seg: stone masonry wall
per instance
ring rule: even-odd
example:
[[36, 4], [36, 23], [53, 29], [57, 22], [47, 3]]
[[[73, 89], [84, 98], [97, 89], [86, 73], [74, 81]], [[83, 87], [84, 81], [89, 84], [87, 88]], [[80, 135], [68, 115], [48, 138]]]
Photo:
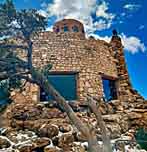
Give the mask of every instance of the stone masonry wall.
[[50, 63], [54, 66], [53, 67], [51, 71], [62, 72], [78, 72], [77, 88], [78, 100], [82, 101], [84, 100], [87, 93], [90, 93], [92, 96], [99, 97], [103, 95], [103, 91], [101, 75], [100, 73], [102, 73], [109, 76], [117, 78], [117, 72], [115, 60], [112, 56], [111, 53], [112, 51], [107, 43], [103, 41], [99, 40], [89, 39], [83, 38], [83, 35], [68, 33], [56, 34], [52, 32], [44, 32], [33, 38], [33, 65], [39, 68], [41, 68], [45, 65]]
[[118, 75], [119, 86], [118, 89], [119, 99], [123, 102], [129, 102], [127, 101], [132, 102], [137, 101], [139, 102], [144, 100], [144, 98], [135, 90], [133, 88], [131, 84], [131, 83], [128, 72], [126, 64], [124, 55], [124, 51], [123, 46], [121, 42], [121, 38], [118, 36], [112, 36], [111, 42], [110, 42], [113, 52], [115, 59], [117, 59], [117, 64], [116, 64]]

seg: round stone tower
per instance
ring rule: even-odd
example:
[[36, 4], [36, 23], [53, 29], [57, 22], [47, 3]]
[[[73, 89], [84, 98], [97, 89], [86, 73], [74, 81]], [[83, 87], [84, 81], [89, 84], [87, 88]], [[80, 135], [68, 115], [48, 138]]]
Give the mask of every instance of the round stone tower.
[[57, 33], [68, 32], [72, 33], [76, 33], [85, 35], [84, 28], [83, 24], [80, 22], [76, 20], [72, 19], [63, 19], [63, 20], [56, 22], [53, 27], [53, 31]]

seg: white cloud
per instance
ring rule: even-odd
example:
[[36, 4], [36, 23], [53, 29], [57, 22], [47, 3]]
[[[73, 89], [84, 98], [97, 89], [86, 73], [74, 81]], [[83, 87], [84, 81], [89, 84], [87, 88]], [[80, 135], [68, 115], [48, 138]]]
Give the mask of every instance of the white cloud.
[[128, 10], [132, 11], [136, 10], [135, 11], [139, 9], [141, 6], [142, 5], [136, 4], [127, 4], [123, 6], [125, 7], [124, 8]]
[[125, 49], [133, 54], [139, 52], [137, 51], [142, 51], [143, 53], [146, 49], [145, 44], [144, 46], [144, 42], [143, 44], [140, 39], [137, 37], [133, 36], [127, 37], [126, 35], [122, 34], [122, 41], [125, 48]]
[[96, 12], [97, 17], [102, 17], [108, 20], [109, 19], [110, 20], [114, 19], [115, 15], [111, 13], [109, 13], [107, 12], [109, 8], [108, 7], [108, 2], [107, 4], [104, 0], [100, 5], [98, 5]]
[[107, 20], [100, 19], [100, 20], [95, 22], [94, 25], [95, 29], [99, 30], [100, 31], [105, 29], [109, 29], [111, 26], [112, 22], [110, 21], [105, 21]]
[[[104, 40], [108, 42], [111, 40], [111, 37], [107, 36], [102, 37], [95, 34], [93, 33], [96, 31], [100, 31], [105, 29], [109, 29], [113, 23], [115, 18], [116, 18], [116, 15], [109, 12], [109, 4], [104, 1], [106, 0], [102, 0], [98, 5], [97, 0], [53, 0], [53, 2], [48, 4], [48, 5], [44, 3], [42, 7], [47, 7], [47, 13], [49, 17], [54, 16], [56, 16], [57, 20], [60, 20], [64, 18], [69, 18], [76, 19], [82, 22], [86, 31], [86, 34], [94, 36], [96, 39], [100, 39]], [[134, 54], [140, 51], [144, 52], [146, 49], [145, 45], [144, 45], [138, 37], [132, 36], [126, 36], [126, 35], [122, 33], [121, 36], [123, 44], [126, 50]], [[139, 9], [141, 5], [133, 4], [126, 4], [124, 7], [125, 9], [130, 10]], [[96, 14], [97, 20], [92, 19], [92, 14]], [[127, 16], [126, 12], [122, 13], [121, 12], [121, 16]], [[46, 30], [51, 31], [51, 27], [50, 27]], [[40, 13], [45, 14], [42, 10]]]
[[96, 39], [98, 39], [103, 40], [109, 43], [111, 39], [111, 37], [107, 36], [100, 36], [96, 34], [90, 34], [90, 36], [92, 36]]
[[[108, 4], [104, 2], [100, 3], [102, 4], [97, 4], [97, 0], [58, 0], [54, 0], [52, 4], [51, 2], [48, 6], [47, 12], [49, 13], [49, 16], [56, 16], [58, 21], [64, 18], [71, 18], [76, 19], [82, 22], [83, 23], [87, 34], [92, 33], [96, 30], [101, 30], [109, 28], [112, 24], [112, 19], [113, 21], [114, 15], [111, 13], [107, 13], [108, 8]], [[94, 21], [91, 15], [92, 13], [96, 15], [97, 15], [98, 19], [97, 21]], [[104, 19], [99, 19], [102, 17]]]
[[[124, 47], [125, 50], [133, 54], [134, 54], [140, 51], [145, 52], [146, 49], [147, 51], [147, 49], [144, 44], [145, 43], [142, 43], [140, 39], [137, 37], [133, 36], [129, 36], [129, 37], [122, 33], [121, 35], [122, 43]], [[95, 39], [100, 39], [105, 41], [109, 43], [111, 39], [111, 37], [107, 36], [100, 36], [95, 34], [91, 34], [91, 36], [95, 37]]]

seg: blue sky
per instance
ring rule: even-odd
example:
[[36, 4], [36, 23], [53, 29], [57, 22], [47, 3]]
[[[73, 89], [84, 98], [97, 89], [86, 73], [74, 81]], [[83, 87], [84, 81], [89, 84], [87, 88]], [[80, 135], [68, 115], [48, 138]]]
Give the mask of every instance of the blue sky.
[[[92, 35], [96, 38], [103, 39], [109, 41], [111, 37], [111, 33], [112, 29], [116, 28], [122, 38], [125, 50], [125, 56], [130, 77], [133, 87], [136, 89], [147, 99], [147, 35], [146, 37], [147, 31], [147, 12], [146, 8], [147, 4], [147, 0], [13, 0], [15, 4], [17, 9], [24, 9], [33, 8], [37, 9], [43, 15], [47, 16], [49, 19], [48, 23], [49, 25], [48, 30], [51, 30], [51, 26], [53, 25], [55, 21], [65, 18], [72, 18], [77, 19], [84, 23], [87, 35]], [[0, 0], [1, 2], [5, 0]]]

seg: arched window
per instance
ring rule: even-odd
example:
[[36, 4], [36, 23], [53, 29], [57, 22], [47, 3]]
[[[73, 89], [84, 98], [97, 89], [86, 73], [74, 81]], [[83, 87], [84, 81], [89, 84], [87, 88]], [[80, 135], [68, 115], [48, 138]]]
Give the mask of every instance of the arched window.
[[56, 28], [56, 31], [57, 33], [61, 31], [60, 30], [59, 28]]
[[75, 32], [79, 32], [79, 30], [77, 26], [75, 25], [72, 27], [74, 33]]
[[60, 30], [58, 26], [56, 29], [57, 34], [59, 31], [60, 33]]

